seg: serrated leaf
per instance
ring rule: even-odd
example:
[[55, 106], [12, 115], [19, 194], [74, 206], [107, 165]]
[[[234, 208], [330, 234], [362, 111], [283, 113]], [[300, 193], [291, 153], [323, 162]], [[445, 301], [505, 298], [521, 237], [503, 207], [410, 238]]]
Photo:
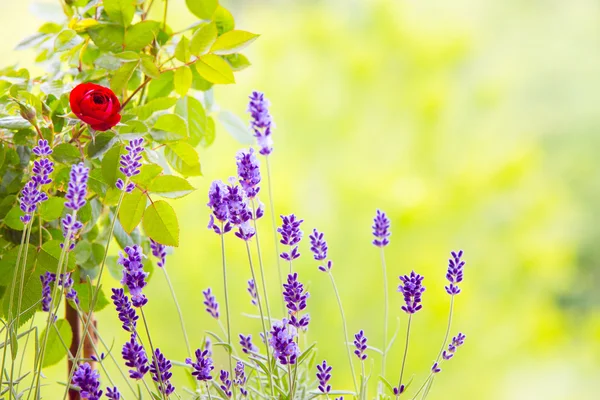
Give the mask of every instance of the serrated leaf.
[[151, 181], [159, 175], [163, 171], [162, 167], [156, 164], [144, 164], [140, 169], [140, 173], [132, 177], [132, 181], [137, 185], [144, 189], [148, 189], [147, 188]]
[[107, 151], [102, 160], [101, 166], [102, 170], [102, 174], [104, 178], [105, 183], [109, 185], [109, 187], [113, 188], [118, 178], [124, 179], [123, 173], [119, 171], [119, 165], [120, 157], [124, 150], [123, 150], [122, 146], [118, 145]]
[[104, 9], [111, 20], [125, 27], [131, 24], [135, 12], [135, 8], [136, 0], [103, 0]]
[[187, 123], [187, 135], [189, 138], [189, 143], [194, 147], [203, 142], [206, 142], [207, 130], [207, 122], [206, 113], [201, 102], [192, 96], [185, 96], [178, 100], [175, 109], [176, 114], [182, 117]]
[[213, 44], [217, 39], [218, 32], [215, 22], [209, 22], [201, 25], [196, 31], [192, 37], [190, 43], [190, 50], [191, 54], [198, 56], [202, 55], [207, 53]]
[[24, 229], [24, 225], [20, 218], [20, 217], [24, 216], [24, 213], [17, 204], [10, 209], [10, 210], [4, 218], [3, 222], [10, 228], [16, 230], [21, 231]]
[[[77, 291], [80, 302], [80, 306], [85, 313], [89, 312], [95, 289], [95, 287], [91, 286], [87, 283], [78, 283], [72, 286]], [[99, 289], [97, 297], [96, 302], [94, 309], [94, 313], [100, 311], [110, 304], [103, 290]], [[92, 289], [90, 292], [90, 288]]]
[[168, 71], [161, 73], [161, 74], [159, 79], [153, 79], [148, 86], [148, 101], [158, 98], [168, 96], [170, 95], [173, 89], [173, 71]]
[[136, 187], [132, 192], [125, 194], [119, 212], [119, 219], [123, 228], [127, 233], [131, 233], [140, 223], [146, 206], [147, 200], [145, 195]]
[[181, 96], [185, 96], [191, 87], [192, 83], [192, 73], [190, 67], [186, 66], [182, 66], [174, 71], [174, 87], [176, 92]]
[[[69, 324], [65, 319], [60, 319], [48, 328], [48, 339], [46, 343], [46, 350], [44, 359], [42, 365], [43, 368], [49, 367], [58, 363], [67, 355], [68, 348], [70, 347], [72, 339], [72, 332]], [[41, 337], [45, 337], [46, 333], [46, 329], [41, 333]]]
[[209, 146], [213, 143], [215, 139], [216, 133], [215, 123], [213, 117], [209, 116], [207, 119], [206, 130], [205, 135], [201, 141], [200, 140], [200, 144], [204, 147], [208, 147]]
[[156, 37], [160, 29], [158, 21], [142, 21], [128, 28], [125, 33], [125, 48], [128, 50], [137, 51], [141, 50], [152, 42]]
[[160, 196], [168, 198], [180, 198], [192, 193], [195, 189], [187, 180], [177, 176], [169, 175], [163, 175], [155, 178], [150, 184], [148, 188], [148, 192], [155, 193]]
[[160, 72], [158, 68], [151, 57], [144, 55], [143, 55], [141, 59], [141, 68], [143, 73], [150, 77], [154, 79], [156, 79], [160, 78]]
[[229, 11], [223, 7], [219, 5], [216, 10], [212, 18], [215, 22], [218, 30], [218, 34], [221, 35], [226, 32], [233, 30], [235, 27], [235, 23], [233, 15]]
[[[15, 246], [6, 252], [0, 260], [0, 286], [8, 286], [12, 283], [13, 275], [16, 270], [17, 259], [19, 258], [19, 246]], [[27, 271], [31, 271], [35, 263], [37, 254], [37, 250], [35, 246], [29, 244], [28, 248], [27, 267]], [[22, 266], [23, 260], [23, 255], [21, 255], [20, 263]], [[17, 278], [17, 284], [21, 281]], [[8, 309], [7, 305], [6, 309]]]
[[196, 16], [201, 19], [210, 20], [218, 5], [218, 0], [186, 0], [186, 4], [189, 10]]
[[67, 143], [63, 143], [53, 148], [53, 152], [51, 156], [54, 160], [60, 163], [69, 164], [73, 164], [79, 162], [81, 158], [81, 154], [80, 153], [75, 146], [71, 145]]
[[65, 199], [58, 197], [51, 197], [40, 205], [39, 210], [41, 218], [45, 221], [53, 221], [57, 219], [62, 215], [64, 208]]
[[94, 43], [99, 48], [104, 51], [118, 52], [122, 50], [124, 43], [124, 28], [121, 26], [109, 24], [100, 25], [87, 29], [87, 32]]
[[170, 165], [178, 172], [184, 176], [200, 176], [201, 174], [200, 163], [198, 154], [190, 144], [180, 141], [181, 142], [168, 143], [165, 148], [165, 157]]
[[[63, 240], [52, 240], [43, 244], [41, 249], [38, 254], [37, 258], [38, 266], [38, 272], [42, 273], [47, 271], [55, 273], [58, 267], [58, 263], [62, 250], [60, 246], [63, 242]], [[62, 267], [71, 272], [75, 267], [75, 262], [74, 257], [70, 257], [67, 261], [67, 265]]]
[[211, 53], [219, 55], [233, 54], [240, 51], [259, 37], [259, 35], [240, 30], [233, 30], [222, 34], [224, 35], [219, 36], [210, 49]]
[[11, 116], [7, 117], [0, 118], [0, 129], [9, 129], [14, 130], [30, 128], [31, 124], [23, 118], [19, 116]]
[[143, 226], [146, 233], [150, 238], [159, 243], [167, 246], [178, 247], [179, 243], [179, 227], [177, 217], [173, 209], [166, 201], [161, 200], [149, 205], [144, 214], [143, 219]]
[[134, 61], [125, 63], [114, 73], [110, 81], [110, 87], [115, 93], [119, 94], [126, 89], [129, 82], [132, 77], [135, 70], [139, 66], [139, 61]]
[[[19, 327], [23, 325], [32, 318], [36, 311], [35, 304], [39, 303], [41, 291], [41, 284], [39, 276], [30, 276], [25, 283], [21, 300]], [[10, 296], [4, 296], [3, 309], [4, 315], [8, 314], [10, 300]], [[18, 301], [13, 301], [13, 315], [17, 315]], [[17, 279], [17, 285], [20, 286], [20, 276]]]
[[182, 137], [187, 137], [187, 129], [186, 122], [179, 115], [173, 114], [164, 114], [159, 117], [154, 124], [153, 129], [160, 130], [176, 134]]
[[87, 154], [89, 158], [95, 158], [100, 157], [103, 155], [113, 146], [117, 139], [115, 133], [111, 132], [103, 132], [96, 136], [94, 141], [90, 141], [87, 147]]
[[182, 36], [176, 47], [174, 55], [176, 59], [184, 63], [188, 63], [191, 58], [190, 45], [190, 41], [184, 36]]
[[228, 111], [221, 111], [218, 115], [219, 120], [230, 135], [240, 143], [246, 145], [250, 145], [254, 144], [255, 140], [248, 127], [238, 116]]
[[213, 54], [208, 54], [201, 57], [195, 64], [197, 72], [205, 79], [210, 82], [217, 84], [231, 84], [236, 82], [231, 68], [228, 63], [218, 56]]
[[92, 246], [90, 242], [86, 240], [80, 240], [76, 245], [73, 250], [73, 254], [75, 255], [76, 264], [80, 265], [84, 263], [89, 259], [92, 254]]

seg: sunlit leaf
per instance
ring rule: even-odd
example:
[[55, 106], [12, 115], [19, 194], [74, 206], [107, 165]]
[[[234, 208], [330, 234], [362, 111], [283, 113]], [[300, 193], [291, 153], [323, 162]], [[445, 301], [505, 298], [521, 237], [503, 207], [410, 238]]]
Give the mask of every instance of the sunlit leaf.
[[155, 241], [164, 245], [169, 246], [178, 247], [179, 243], [179, 227], [177, 217], [172, 207], [165, 201], [160, 200], [149, 205], [144, 214], [143, 219], [143, 224], [144, 230], [149, 237]]
[[188, 195], [196, 189], [185, 179], [177, 176], [169, 175], [163, 175], [155, 178], [148, 187], [148, 191], [167, 198], [178, 198]]
[[198, 73], [205, 79], [210, 82], [217, 84], [230, 84], [235, 83], [235, 79], [233, 75], [233, 72], [229, 64], [220, 57], [212, 54], [208, 54], [201, 57], [195, 64]]
[[237, 53], [258, 38], [259, 35], [244, 31], [238, 30], [234, 30], [227, 32], [217, 38], [211, 48], [211, 52], [215, 54], [221, 55]]
[[201, 19], [205, 19], [206, 20], [210, 19], [217, 8], [218, 4], [218, 0], [186, 0], [186, 4], [189, 10], [196, 16]]
[[[48, 328], [48, 339], [46, 343], [46, 350], [44, 359], [42, 365], [45, 368], [56, 364], [62, 360], [67, 354], [68, 349], [71, 344], [72, 338], [72, 331], [68, 322], [64, 319], [60, 319]], [[41, 333], [41, 337], [46, 337], [46, 329]]]
[[165, 148], [165, 157], [170, 165], [178, 172], [184, 176], [197, 176], [201, 175], [200, 163], [198, 154], [190, 144], [180, 141], [181, 142], [168, 143]]
[[207, 23], [200, 26], [196, 31], [192, 37], [190, 43], [190, 50], [191, 54], [198, 56], [202, 55], [207, 53], [217, 38], [218, 31], [215, 22]]

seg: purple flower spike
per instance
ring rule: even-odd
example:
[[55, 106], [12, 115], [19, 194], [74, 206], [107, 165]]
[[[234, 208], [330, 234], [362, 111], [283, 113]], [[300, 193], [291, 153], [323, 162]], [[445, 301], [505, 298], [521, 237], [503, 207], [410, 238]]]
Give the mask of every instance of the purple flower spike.
[[148, 302], [146, 296], [142, 293], [142, 289], [147, 285], [145, 280], [148, 275], [143, 269], [142, 256], [143, 258], [142, 248], [138, 245], [131, 246], [127, 246], [124, 250], [125, 254], [120, 253], [118, 263], [123, 266], [123, 276], [121, 283], [128, 288], [131, 295], [131, 300], [134, 307], [141, 307]]
[[372, 243], [378, 247], [386, 247], [389, 243], [389, 237], [391, 236], [390, 227], [390, 221], [384, 212], [377, 210], [372, 227], [375, 238]]
[[118, 391], [117, 387], [112, 387], [114, 388], [107, 387], [106, 393], [106, 397], [111, 400], [120, 400], [121, 398], [120, 392]]
[[246, 376], [245, 375], [245, 368], [244, 364], [240, 361], [238, 361], [235, 368], [234, 373], [235, 375], [234, 384], [239, 387], [240, 392], [242, 396], [246, 397], [248, 393], [244, 386], [247, 380]]
[[452, 342], [448, 344], [448, 350], [444, 350], [442, 354], [442, 357], [446, 360], [450, 360], [454, 355], [458, 347], [462, 346], [466, 337], [466, 335], [459, 333], [457, 336], [453, 337]]
[[80, 164], [73, 165], [70, 172], [70, 179], [65, 197], [68, 200], [64, 206], [73, 210], [78, 210], [86, 204], [87, 187], [87, 183], [89, 176], [89, 169], [85, 167], [84, 163], [78, 163]]
[[238, 226], [238, 231], [234, 234], [243, 240], [248, 241], [255, 235], [255, 231], [250, 222], [253, 216], [250, 208], [248, 204], [248, 200], [243, 190], [238, 186], [231, 185], [227, 187], [227, 194], [226, 198], [229, 216], [229, 222], [233, 225]]
[[[68, 214], [61, 220], [62, 226], [63, 237], [67, 238], [67, 235], [70, 243], [68, 251], [72, 251], [75, 246], [75, 239], [79, 231], [83, 228], [83, 224], [75, 218], [72, 214]], [[63, 242], [59, 245], [63, 248]]]
[[261, 180], [259, 161], [256, 156], [252, 147], [248, 150], [240, 150], [236, 156], [236, 160], [239, 182], [244, 191], [249, 199], [253, 199], [259, 193], [260, 189], [259, 184]]
[[328, 249], [327, 244], [324, 238], [324, 234], [319, 232], [315, 229], [313, 229], [313, 233], [309, 236], [311, 244], [311, 251], [313, 252], [315, 260], [320, 261], [327, 259], [327, 253]]
[[86, 362], [78, 366], [73, 375], [71, 383], [80, 388], [79, 392], [81, 397], [88, 400], [99, 400], [103, 392], [99, 389], [100, 385], [100, 380], [99, 382], [100, 375], [98, 371], [92, 369], [90, 365]]
[[52, 299], [51, 294], [52, 292], [51, 287], [51, 283], [55, 281], [55, 274], [48, 272], [44, 273], [46, 274], [39, 276], [42, 283], [42, 310], [45, 312], [49, 312]]
[[331, 385], [328, 384], [329, 379], [330, 381], [331, 376], [330, 372], [332, 371], [332, 367], [327, 365], [327, 362], [324, 360], [322, 364], [318, 364], [317, 367], [318, 372], [317, 372], [316, 376], [319, 381], [318, 389], [321, 393], [325, 394], [329, 393], [331, 389]]
[[142, 345], [137, 342], [135, 334], [132, 334], [130, 340], [123, 345], [122, 352], [122, 356], [125, 361], [125, 365], [130, 368], [129, 373], [130, 378], [136, 380], [142, 379], [145, 374], [149, 371], [148, 360], [146, 353]]
[[118, 316], [122, 324], [123, 329], [129, 332], [134, 333], [137, 323], [138, 317], [128, 297], [124, 294], [124, 290], [122, 288], [112, 289], [113, 294], [111, 297], [118, 313]]
[[288, 275], [287, 283], [282, 284], [284, 288], [283, 297], [286, 302], [286, 306], [291, 313], [295, 313], [304, 310], [306, 307], [306, 301], [309, 297], [309, 293], [304, 291], [304, 285], [298, 281], [298, 273], [294, 273]]
[[[122, 155], [120, 159], [120, 170], [128, 179], [140, 173], [140, 169], [142, 165], [140, 161], [142, 158], [141, 154], [144, 150], [143, 146], [144, 140], [143, 138], [138, 138], [130, 141], [126, 147], [127, 153]], [[117, 188], [129, 193], [135, 188], [135, 184], [130, 183], [125, 186], [125, 182], [119, 178], [116, 183]]]
[[295, 327], [291, 326], [285, 318], [280, 322], [275, 322], [270, 333], [269, 345], [273, 348], [273, 355], [279, 360], [282, 365], [295, 364], [299, 354], [299, 350], [295, 342], [295, 337], [298, 335]]
[[407, 387], [403, 384], [401, 384], [400, 387], [394, 387], [393, 389], [394, 395], [398, 396], [403, 393], [405, 392], [406, 388]]
[[214, 368], [212, 360], [208, 355], [208, 353], [205, 349], [204, 351], [197, 349], [195, 352], [196, 360], [194, 363], [190, 357], [185, 360], [186, 364], [191, 365], [194, 370], [191, 374], [199, 381], [207, 381], [212, 380], [211, 372]]
[[356, 348], [354, 352], [355, 354], [359, 359], [359, 360], [363, 361], [367, 359], [367, 354], [364, 353], [367, 349], [367, 338], [364, 334], [364, 330], [360, 330], [355, 336], [354, 344]]
[[63, 289], [67, 291], [66, 295], [66, 299], [71, 301], [78, 305], [80, 304], [77, 292], [73, 287], [74, 281], [71, 276], [70, 272], [60, 275], [59, 284]]
[[291, 261], [299, 257], [298, 246], [296, 246], [302, 238], [303, 234], [299, 227], [304, 220], [297, 219], [295, 215], [293, 214], [287, 216], [281, 215], [282, 222], [282, 226], [276, 230], [281, 234], [280, 244], [287, 245], [291, 248], [289, 253], [285, 252], [281, 253], [280, 257], [287, 261]]
[[158, 383], [159, 391], [167, 396], [168, 396], [175, 390], [174, 386], [170, 382], [170, 378], [172, 377], [172, 373], [169, 371], [172, 367], [172, 363], [162, 354], [159, 348], [156, 348], [154, 354], [153, 362], [150, 365], [150, 371], [152, 375], [152, 380]]
[[20, 208], [25, 214], [24, 216], [20, 217], [21, 221], [25, 224], [31, 220], [31, 216], [37, 209], [38, 204], [48, 199], [47, 194], [39, 190], [37, 184], [32, 180], [26, 183], [21, 193], [21, 197], [19, 198]]
[[247, 354], [257, 352], [258, 348], [252, 344], [252, 336], [250, 335], [244, 336], [243, 334], [239, 334], [240, 342], [241, 348], [242, 346], [242, 351]]
[[[214, 180], [212, 183], [208, 193], [209, 201], [207, 204], [212, 212], [209, 223], [208, 228], [213, 230], [218, 234], [224, 234], [228, 232], [233, 228], [229, 220], [228, 199], [227, 197], [229, 192], [227, 186], [220, 180]], [[215, 223], [216, 219], [220, 224]], [[223, 225], [222, 230], [220, 225]]]
[[221, 383], [220, 387], [228, 398], [232, 398], [232, 393], [231, 388], [232, 382], [229, 376], [229, 372], [221, 369], [219, 379]]
[[218, 320], [219, 318], [219, 305], [217, 301], [216, 302], [216, 298], [212, 293], [211, 288], [209, 288], [202, 292], [204, 296], [204, 300], [205, 299], [203, 303], [206, 307], [206, 311], [214, 318]]
[[447, 272], [446, 277], [450, 284], [445, 287], [446, 292], [452, 296], [460, 293], [461, 291], [457, 284], [463, 281], [463, 271], [465, 263], [461, 258], [463, 254], [462, 249], [458, 252], [451, 252], [452, 258], [449, 259], [449, 263]]
[[36, 185], [42, 186], [43, 185], [50, 184], [52, 181], [49, 176], [54, 170], [54, 163], [48, 159], [44, 158], [35, 161], [32, 170], [33, 174], [32, 179]]
[[51, 149], [47, 140], [40, 139], [39, 141], [38, 139], [38, 145], [33, 148], [32, 151], [35, 155], [42, 157], [46, 157], [52, 154], [52, 149]]
[[150, 245], [152, 253], [153, 256], [159, 259], [158, 264], [157, 262], [158, 267], [164, 267], [166, 263], [166, 246], [156, 242], [154, 240], [150, 239]]
[[248, 280], [248, 286], [247, 290], [251, 297], [251, 301], [252, 305], [257, 306], [258, 302], [258, 298], [255, 283], [253, 279], [249, 279], [251, 280]]
[[250, 125], [257, 140], [260, 154], [267, 156], [273, 151], [273, 142], [271, 136], [271, 129], [275, 127], [268, 109], [269, 105], [268, 101], [261, 92], [254, 91], [249, 97], [250, 101], [248, 107], [248, 111], [251, 115], [251, 121]]
[[398, 287], [398, 291], [402, 293], [404, 296], [405, 305], [400, 308], [408, 314], [413, 314], [422, 308], [421, 299], [422, 294], [425, 290], [425, 288], [422, 284], [424, 277], [412, 271], [410, 275], [405, 275], [399, 277], [402, 282]]
[[441, 372], [441, 369], [438, 362], [434, 362], [434, 363], [431, 368], [431, 372], [434, 374]]

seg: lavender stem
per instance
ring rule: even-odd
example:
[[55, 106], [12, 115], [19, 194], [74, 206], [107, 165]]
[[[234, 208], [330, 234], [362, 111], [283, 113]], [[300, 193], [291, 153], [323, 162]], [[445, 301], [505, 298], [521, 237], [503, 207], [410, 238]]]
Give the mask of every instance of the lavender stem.
[[182, 312], [180, 306], [176, 297], [176, 294], [170, 279], [165, 265], [162, 269], [163, 269], [167, 283], [168, 285], [173, 299], [177, 310], [179, 319], [187, 350], [190, 357], [191, 357], [192, 353], [188, 337], [186, 330]]
[[[253, 222], [255, 231], [257, 251], [258, 254], [259, 266], [263, 291], [267, 314], [269, 330], [271, 327], [271, 316], [266, 284], [263, 266], [261, 251], [259, 241], [259, 237], [256, 218], [253, 218]], [[253, 215], [256, 216], [256, 210], [254, 198], [252, 198], [251, 201]]]
[[[164, 384], [160, 368], [158, 364], [158, 360], [156, 359], [154, 347], [151, 338], [150, 333], [145, 315], [143, 309], [143, 307], [139, 307], [140, 312], [145, 329], [151, 351], [152, 357], [157, 374], [159, 387], [163, 387]], [[168, 395], [164, 394], [162, 390], [158, 390], [162, 395], [165, 400], [167, 400]]]
[[[388, 322], [388, 292], [387, 283], [388, 285], [386, 262], [385, 258], [384, 247], [380, 247], [380, 252], [382, 267], [383, 280], [384, 302], [384, 322], [382, 356], [382, 364], [381, 368], [382, 372], [381, 375], [385, 377], [386, 366], [387, 344]], [[380, 382], [379, 388], [382, 389], [382, 385]]]
[[[400, 375], [398, 387], [398, 389], [399, 393], [402, 389], [402, 382], [403, 374], [405, 366], [407, 354], [408, 353], [409, 341], [410, 330], [412, 318], [412, 314], [409, 314], [409, 318], [408, 322], [405, 347], [403, 358]], [[397, 400], [400, 394], [400, 393], [396, 394], [396, 398]]]

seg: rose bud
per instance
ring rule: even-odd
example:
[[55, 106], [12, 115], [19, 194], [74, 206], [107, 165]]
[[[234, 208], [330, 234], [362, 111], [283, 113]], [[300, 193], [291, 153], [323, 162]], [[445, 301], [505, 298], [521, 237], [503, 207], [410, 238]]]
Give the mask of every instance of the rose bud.
[[101, 131], [106, 131], [119, 123], [121, 119], [120, 112], [121, 106], [119, 101], [112, 90], [102, 86], [90, 83], [82, 83], [75, 87], [70, 94], [70, 106], [75, 115], [84, 122], [90, 125], [94, 130]]

